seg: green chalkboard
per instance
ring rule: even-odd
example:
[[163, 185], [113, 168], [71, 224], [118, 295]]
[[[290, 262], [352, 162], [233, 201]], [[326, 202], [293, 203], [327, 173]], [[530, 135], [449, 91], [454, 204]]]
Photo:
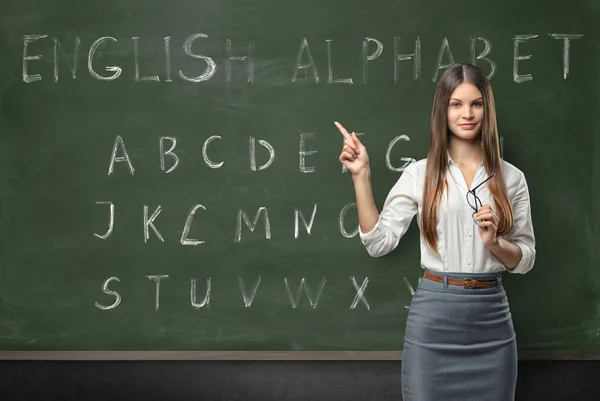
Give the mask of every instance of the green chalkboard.
[[0, 210], [0, 351], [401, 351], [408, 303], [421, 275], [418, 231], [415, 222], [396, 250], [384, 258], [369, 258], [358, 238], [352, 181], [337, 160], [343, 139], [333, 124], [335, 120], [360, 133], [371, 155], [375, 198], [379, 207], [408, 162], [426, 157], [431, 106], [436, 78], [450, 62], [475, 62], [490, 76], [496, 98], [503, 157], [525, 172], [529, 183], [537, 245], [537, 262], [527, 275], [504, 274], [521, 351], [598, 353], [600, 349], [599, 182], [599, 6], [587, 1], [560, 2], [507, 0], [462, 3], [406, 0], [314, 0], [132, 1], [79, 2], [30, 0], [4, 3], [1, 19]]

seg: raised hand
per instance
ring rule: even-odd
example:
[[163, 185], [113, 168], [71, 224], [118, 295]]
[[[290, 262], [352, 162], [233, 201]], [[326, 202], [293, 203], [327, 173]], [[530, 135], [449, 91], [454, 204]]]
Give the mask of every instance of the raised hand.
[[366, 170], [369, 165], [369, 159], [367, 151], [354, 132], [351, 135], [340, 123], [335, 122], [336, 126], [345, 138], [343, 149], [339, 157], [340, 162], [344, 165], [344, 167], [354, 175], [356, 175]]

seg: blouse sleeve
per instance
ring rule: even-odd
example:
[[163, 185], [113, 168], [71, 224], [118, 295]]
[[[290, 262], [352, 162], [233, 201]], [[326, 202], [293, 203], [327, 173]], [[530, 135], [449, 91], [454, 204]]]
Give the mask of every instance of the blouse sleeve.
[[510, 241], [520, 247], [522, 252], [522, 257], [517, 266], [513, 269], [506, 269], [512, 273], [524, 274], [532, 269], [535, 261], [536, 252], [535, 247], [535, 239], [532, 221], [529, 192], [525, 176], [521, 173], [521, 177], [516, 194], [513, 200], [513, 214], [514, 218], [513, 227], [508, 236]]
[[401, 238], [407, 231], [412, 219], [417, 212], [418, 206], [415, 195], [415, 181], [413, 163], [406, 168], [399, 179], [390, 191], [386, 199], [382, 210], [375, 226], [370, 232], [364, 233], [360, 232], [360, 237], [370, 256], [377, 257], [382, 256], [387, 254], [396, 248]]

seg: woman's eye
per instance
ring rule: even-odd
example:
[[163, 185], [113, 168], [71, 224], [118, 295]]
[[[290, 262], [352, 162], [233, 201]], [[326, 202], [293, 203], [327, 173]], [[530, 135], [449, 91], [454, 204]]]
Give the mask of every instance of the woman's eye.
[[481, 107], [484, 105], [480, 102], [476, 102], [472, 104], [477, 107]]

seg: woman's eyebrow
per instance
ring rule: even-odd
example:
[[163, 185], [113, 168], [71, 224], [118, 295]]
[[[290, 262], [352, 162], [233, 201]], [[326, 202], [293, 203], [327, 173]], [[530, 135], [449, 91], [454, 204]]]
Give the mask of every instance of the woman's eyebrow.
[[[462, 102], [462, 100], [457, 98], [451, 98], [450, 101], [454, 100], [455, 101]], [[481, 101], [484, 99], [481, 97], [478, 98], [473, 100], [473, 102], [477, 101]]]

